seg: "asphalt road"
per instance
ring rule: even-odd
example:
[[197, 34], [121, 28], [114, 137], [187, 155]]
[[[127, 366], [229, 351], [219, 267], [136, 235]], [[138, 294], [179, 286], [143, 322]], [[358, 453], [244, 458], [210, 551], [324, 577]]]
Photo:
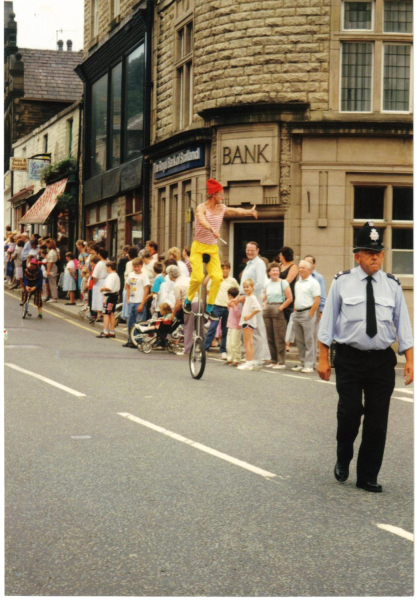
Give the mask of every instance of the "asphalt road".
[[[379, 479], [384, 488], [383, 494], [372, 494], [356, 489], [354, 471], [346, 484], [338, 484], [332, 475], [335, 458], [336, 393], [334, 384], [321, 382], [317, 375], [239, 371], [210, 359], [202, 380], [194, 381], [189, 374], [187, 358], [155, 353], [148, 355], [124, 348], [118, 340], [97, 339], [89, 326], [46, 311], [43, 320], [21, 320], [18, 299], [5, 294], [5, 325], [9, 333], [5, 348], [5, 423], [6, 595], [169, 596], [413, 596], [413, 543], [404, 536], [413, 532], [413, 399], [405, 390], [401, 370], [392, 402], [385, 458]], [[8, 365], [14, 365], [84, 394], [79, 397]], [[379, 528], [379, 524], [400, 528], [393, 532]]]

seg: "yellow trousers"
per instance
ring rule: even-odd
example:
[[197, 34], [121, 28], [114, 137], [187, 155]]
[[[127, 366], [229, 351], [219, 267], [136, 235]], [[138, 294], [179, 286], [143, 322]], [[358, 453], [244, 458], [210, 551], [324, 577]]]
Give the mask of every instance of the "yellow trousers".
[[190, 262], [192, 270], [188, 293], [188, 299], [191, 303], [204, 279], [203, 260], [203, 254], [210, 254], [210, 262], [206, 264], [207, 272], [211, 279], [211, 285], [208, 297], [208, 304], [214, 304], [218, 291], [223, 280], [223, 275], [219, 255], [219, 250], [217, 244], [208, 245], [194, 240], [191, 247]]

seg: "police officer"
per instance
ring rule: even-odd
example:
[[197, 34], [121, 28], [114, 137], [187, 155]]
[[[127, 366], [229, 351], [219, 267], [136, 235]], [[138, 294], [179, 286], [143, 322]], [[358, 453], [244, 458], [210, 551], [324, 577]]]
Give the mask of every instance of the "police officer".
[[[405, 354], [406, 360], [404, 372], [405, 384], [409, 385], [413, 380], [413, 340], [409, 316], [400, 282], [396, 277], [381, 270], [384, 254], [381, 232], [369, 221], [358, 232], [356, 246], [353, 250], [358, 267], [335, 275], [321, 319], [318, 336], [320, 351], [318, 373], [323, 380], [328, 381], [331, 373], [328, 350], [333, 341], [337, 342], [335, 362], [336, 384], [339, 397], [337, 412], [337, 461], [333, 472], [338, 482], [345, 482], [349, 474], [349, 465], [353, 455], [354, 442], [359, 430], [362, 415], [364, 415], [362, 439], [357, 462], [357, 487], [370, 492], [382, 492], [382, 486], [377, 483], [377, 478], [382, 462], [386, 437], [390, 399], [395, 385], [396, 356], [391, 346], [398, 336], [400, 354]], [[362, 404], [362, 392], [364, 392], [364, 404]]]

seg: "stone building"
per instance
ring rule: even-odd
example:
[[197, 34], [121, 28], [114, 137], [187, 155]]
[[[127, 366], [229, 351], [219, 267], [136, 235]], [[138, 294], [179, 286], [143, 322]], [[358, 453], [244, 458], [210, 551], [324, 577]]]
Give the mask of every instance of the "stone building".
[[[13, 172], [10, 172], [10, 159], [13, 154], [13, 144], [70, 106], [82, 96], [82, 84], [73, 69], [82, 61], [82, 52], [72, 52], [72, 42], [68, 40], [65, 52], [63, 49], [64, 43], [60, 40], [57, 50], [42, 50], [17, 47], [17, 24], [13, 10], [13, 2], [5, 2], [4, 13], [4, 166], [5, 223], [14, 226], [18, 225], [12, 221], [15, 209], [25, 203], [24, 210], [29, 207], [32, 190], [27, 190], [26, 194], [15, 184]], [[45, 138], [42, 153], [49, 152], [51, 146]]]
[[298, 258], [312, 252], [329, 288], [334, 272], [354, 266], [352, 248], [355, 232], [369, 218], [384, 230], [385, 269], [400, 276], [409, 306], [412, 302], [413, 277], [412, 270], [412, 1], [403, 0], [346, 1], [334, 0], [257, 0], [156, 0], [154, 8], [152, 54], [151, 142], [143, 154], [152, 161], [151, 204], [151, 237], [160, 242], [162, 252], [172, 245], [182, 246], [190, 241], [194, 206], [205, 199], [205, 180], [215, 176], [224, 186], [227, 204], [234, 206], [258, 205], [259, 221], [225, 221], [221, 235], [229, 244], [221, 248], [222, 256], [229, 259], [237, 276], [247, 240], [258, 240], [263, 255], [272, 260], [282, 245], [292, 246]]
[[85, 0], [84, 54], [82, 63], [76, 70], [84, 85], [85, 123], [83, 141], [83, 189], [82, 193], [83, 211], [82, 229], [87, 240], [101, 241], [106, 245], [112, 257], [118, 255], [125, 244], [143, 244], [146, 233], [149, 229], [147, 218], [149, 211], [147, 203], [149, 197], [147, 164], [142, 155], [142, 147], [149, 145], [150, 63], [150, 30], [152, 23], [150, 15], [151, 3], [135, 0]]
[[[82, 114], [82, 103], [81, 99], [13, 144], [13, 154], [15, 158], [27, 159], [32, 156], [41, 156], [44, 152], [45, 140], [48, 140], [50, 163], [53, 167], [59, 163], [61, 167], [59, 171], [48, 178], [48, 186], [41, 180], [40, 171], [43, 161], [28, 161], [28, 169], [14, 172], [15, 189], [22, 191], [15, 193], [13, 222], [16, 228], [21, 227], [43, 236], [50, 235], [55, 238], [65, 234], [69, 239], [69, 247], [73, 249], [78, 233], [78, 221], [79, 215], [78, 204], [79, 196], [78, 171], [80, 151]], [[64, 193], [73, 199], [71, 210], [67, 207], [63, 210], [58, 201], [59, 194]], [[26, 198], [22, 196], [31, 193]]]

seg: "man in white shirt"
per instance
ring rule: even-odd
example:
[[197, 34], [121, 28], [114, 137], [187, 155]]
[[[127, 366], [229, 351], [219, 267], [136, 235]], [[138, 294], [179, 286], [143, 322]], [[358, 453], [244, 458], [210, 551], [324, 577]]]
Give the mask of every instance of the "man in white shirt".
[[305, 259], [299, 262], [299, 279], [295, 285], [295, 293], [293, 325], [300, 361], [301, 364], [291, 369], [294, 371], [299, 371], [303, 373], [313, 373], [315, 360], [314, 331], [317, 311], [320, 303], [320, 285], [317, 280], [312, 277], [313, 265]]
[[120, 288], [120, 279], [117, 273], [117, 264], [113, 261], [108, 261], [106, 264], [106, 268], [108, 275], [104, 282], [104, 286], [100, 288], [100, 292], [104, 295], [103, 308], [103, 331], [96, 337], [101, 338], [115, 338], [115, 319], [114, 314]]
[[136, 346], [131, 342], [130, 332], [135, 324], [146, 319], [146, 300], [150, 291], [150, 286], [148, 276], [142, 272], [143, 261], [139, 258], [135, 258], [132, 262], [133, 272], [128, 275], [125, 286], [127, 291], [126, 300], [129, 306], [128, 327], [128, 341], [123, 347], [136, 348]]

